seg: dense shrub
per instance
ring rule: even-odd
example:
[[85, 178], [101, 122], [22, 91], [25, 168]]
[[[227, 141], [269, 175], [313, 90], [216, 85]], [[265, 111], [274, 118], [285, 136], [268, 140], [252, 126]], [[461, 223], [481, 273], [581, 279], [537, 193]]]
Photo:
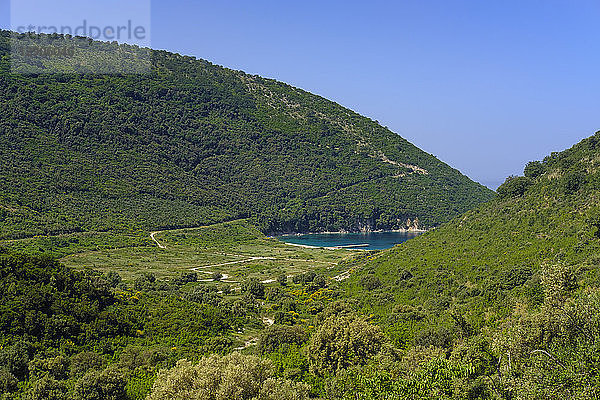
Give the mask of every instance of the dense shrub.
[[502, 198], [519, 197], [524, 195], [524, 194], [533, 183], [531, 179], [527, 177], [523, 177], [509, 176], [506, 180], [497, 190], [498, 195]]
[[524, 171], [524, 176], [528, 178], [535, 179], [545, 173], [545, 167], [543, 163], [539, 161], [531, 161], [525, 166]]
[[70, 360], [70, 375], [73, 377], [81, 377], [87, 372], [91, 370], [103, 370], [104, 361], [98, 353], [90, 351], [83, 351], [72, 356]]
[[277, 279], [278, 283], [282, 286], [285, 286], [287, 283], [287, 276], [284, 272], [283, 274], [278, 275]]
[[301, 345], [306, 341], [308, 336], [302, 327], [297, 326], [289, 327], [291, 326], [272, 325], [263, 331], [260, 336], [257, 348], [262, 353], [266, 353], [276, 351], [282, 344], [294, 344]]
[[373, 290], [378, 288], [381, 286], [381, 282], [379, 278], [373, 275], [366, 275], [361, 278], [361, 285], [367, 290]]
[[324, 375], [337, 372], [354, 365], [364, 365], [372, 357], [379, 353], [386, 341], [385, 337], [378, 326], [372, 325], [362, 318], [354, 316], [329, 317], [322, 323], [311, 337], [309, 343], [308, 352], [311, 371], [319, 375]]
[[90, 370], [77, 381], [74, 391], [77, 398], [83, 400], [126, 400], [126, 392], [125, 388], [127, 381], [126, 372], [123, 370], [118, 370], [110, 367], [102, 371]]
[[577, 191], [584, 185], [586, 181], [586, 177], [584, 175], [581, 171], [570, 171], [563, 176], [561, 180], [561, 185], [562, 191], [566, 194], [571, 194]]
[[268, 361], [255, 356], [245, 356], [238, 353], [233, 353], [226, 356], [212, 355], [201, 359], [196, 365], [186, 360], [180, 360], [173, 369], [160, 371], [157, 377], [148, 400], [282, 400], [303, 400], [308, 398], [308, 390], [307, 385], [273, 378], [272, 364]]
[[[44, 376], [41, 378], [34, 381], [25, 396], [25, 400], [72, 400], [68, 393], [68, 386], [66, 382], [57, 380], [50, 376]], [[93, 397], [89, 398], [82, 397], [78, 397], [78, 399], [86, 400], [89, 399], [97, 399]]]
[[258, 298], [264, 298], [265, 290], [264, 284], [263, 284], [256, 278], [250, 278], [242, 283], [241, 288], [243, 293], [249, 294]]
[[39, 358], [37, 357], [30, 361], [29, 366], [30, 377], [35, 378], [39, 378], [45, 376], [49, 376], [58, 380], [66, 380], [69, 376], [70, 365], [70, 360], [63, 355], [58, 355], [60, 356], [45, 358]]
[[16, 377], [10, 372], [8, 368], [4, 366], [5, 367], [0, 367], [0, 393], [7, 393], [15, 391], [17, 389], [18, 381]]

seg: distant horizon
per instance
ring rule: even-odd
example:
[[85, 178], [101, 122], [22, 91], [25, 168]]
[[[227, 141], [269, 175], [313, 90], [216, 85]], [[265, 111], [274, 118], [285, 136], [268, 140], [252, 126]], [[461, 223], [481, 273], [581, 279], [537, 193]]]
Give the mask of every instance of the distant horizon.
[[[300, 4], [275, 3], [266, 1], [188, 2], [181, 0], [135, 0], [125, 8], [115, 0], [108, 0], [100, 5], [61, 0], [57, 3], [25, 7], [26, 1], [0, 0], [0, 27], [11, 30], [10, 5], [15, 3], [32, 22], [64, 18], [80, 22], [82, 16], [93, 25], [106, 26], [132, 15], [148, 29], [147, 42], [151, 48], [197, 57], [225, 67], [278, 80], [329, 99], [372, 119], [476, 181], [494, 189], [510, 175], [521, 174], [526, 162], [542, 159], [553, 151], [562, 151], [600, 130], [598, 90], [600, 86], [595, 67], [600, 60], [600, 33], [595, 27], [600, 16], [600, 3], [589, 0], [574, 3], [562, 0], [510, 0], [501, 4], [467, 0], [450, 4], [442, 1], [375, 1], [368, 4], [357, 1], [307, 1]], [[142, 7], [142, 14], [136, 14], [135, 5]]]

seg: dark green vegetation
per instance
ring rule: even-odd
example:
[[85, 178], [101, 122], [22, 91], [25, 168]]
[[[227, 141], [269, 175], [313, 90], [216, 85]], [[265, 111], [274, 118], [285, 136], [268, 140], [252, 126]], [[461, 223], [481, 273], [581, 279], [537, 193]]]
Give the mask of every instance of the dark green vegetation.
[[[314, 267], [308, 272], [295, 275], [289, 282], [266, 284], [251, 276], [240, 283], [226, 281], [200, 282], [198, 273], [187, 271], [161, 279], [148, 272], [140, 274], [133, 282], [123, 282], [116, 272], [101, 273], [91, 270], [75, 271], [46, 256], [28, 256], [0, 250], [0, 392], [3, 399], [145, 399], [154, 384], [153, 398], [191, 398], [181, 393], [165, 397], [173, 383], [166, 378], [170, 374], [187, 376], [191, 386], [174, 385], [181, 390], [206, 390], [216, 397], [199, 396], [195, 398], [250, 399], [259, 394], [261, 399], [302, 399], [323, 393], [329, 364], [307, 353], [307, 341], [313, 332], [319, 338], [320, 321], [336, 315], [339, 310], [350, 311], [335, 301], [343, 294], [335, 281], [327, 278], [330, 267]], [[361, 333], [379, 329], [355, 315], [349, 331], [358, 337], [354, 343], [363, 348], [368, 344]], [[175, 370], [157, 375], [159, 370], [173, 366], [183, 358], [211, 366], [216, 373], [195, 372], [192, 364], [181, 361]], [[263, 356], [262, 358], [233, 355], [222, 357], [236, 350]], [[344, 365], [366, 360], [364, 355], [343, 360]], [[311, 354], [326, 351], [316, 340]], [[344, 346], [342, 337], [334, 346]]]
[[376, 229], [399, 228], [418, 218], [420, 226], [435, 226], [491, 198], [492, 193], [379, 124], [327, 100], [282, 83], [216, 66], [206, 61], [160, 51], [151, 51], [152, 69], [151, 74], [107, 75], [80, 73], [86, 60], [128, 54], [132, 48], [105, 43], [91, 43], [89, 51], [64, 59], [63, 74], [45, 74], [44, 58], [27, 70], [38, 75], [10, 74], [9, 31], [0, 32], [0, 182], [0, 239], [94, 231], [118, 231], [129, 233], [137, 229], [149, 230], [197, 226], [241, 218], [252, 218], [264, 232]]
[[[24, 256], [1, 252], [0, 257], [1, 310], [0, 315], [0, 389], [2, 393], [23, 392], [36, 399], [60, 398], [101, 399], [139, 398], [138, 391], [147, 391], [157, 366], [176, 361], [182, 354], [190, 355], [227, 348], [233, 342], [224, 335], [243, 325], [246, 313], [232, 312], [233, 304], [223, 305], [199, 303], [190, 308], [190, 303], [179, 296], [163, 296], [160, 291], [151, 291], [158, 285], [150, 275], [146, 276], [145, 292], [133, 291], [122, 285], [117, 274], [100, 274], [92, 271], [74, 272], [49, 258]], [[181, 286], [181, 282], [163, 283], [160, 289], [174, 291]], [[47, 391], [56, 391], [54, 397], [48, 395]]]

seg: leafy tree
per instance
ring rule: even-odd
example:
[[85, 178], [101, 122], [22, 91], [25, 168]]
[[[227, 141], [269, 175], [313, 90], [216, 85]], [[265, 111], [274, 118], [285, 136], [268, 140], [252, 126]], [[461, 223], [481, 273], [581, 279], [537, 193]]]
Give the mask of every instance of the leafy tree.
[[535, 179], [545, 173], [545, 167], [543, 163], [539, 161], [530, 161], [525, 167], [524, 172], [524, 176], [528, 178]]
[[324, 276], [320, 274], [319, 274], [314, 278], [313, 283], [317, 288], [322, 288], [326, 286], [326, 280]]
[[266, 328], [260, 335], [257, 348], [262, 353], [267, 353], [276, 351], [282, 344], [292, 344], [301, 345], [307, 340], [308, 336], [302, 327], [296, 326], [270, 325], [272, 326]]
[[17, 390], [18, 381], [16, 377], [11, 373], [7, 367], [0, 367], [0, 393], [8, 393], [13, 392]]
[[562, 179], [561, 183], [562, 189], [565, 194], [571, 194], [577, 191], [585, 184], [586, 178], [582, 172], [578, 171], [569, 171]]
[[59, 356], [47, 358], [39, 358], [37, 357], [30, 361], [29, 366], [29, 370], [30, 376], [39, 378], [47, 375], [58, 380], [64, 380], [68, 378], [69, 374], [69, 359], [63, 355], [59, 355]]
[[85, 400], [126, 400], [126, 392], [125, 387], [127, 383], [125, 375], [125, 371], [112, 368], [109, 367], [103, 371], [91, 370], [78, 380], [74, 390], [78, 399]]
[[289, 380], [269, 378], [263, 383], [257, 400], [305, 400], [309, 399], [310, 389], [311, 389], [309, 385], [305, 383], [294, 382]]
[[282, 286], [285, 286], [287, 283], [287, 275], [285, 273], [281, 273], [283, 274], [278, 275], [277, 279], [278, 283]]
[[147, 272], [140, 275], [135, 279], [134, 284], [134, 289], [139, 291], [146, 290], [146, 291], [150, 290], [154, 290], [155, 288], [156, 276], [152, 273]]
[[28, 373], [29, 359], [29, 353], [30, 345], [21, 342], [0, 349], [0, 367], [6, 368], [5, 370], [19, 379], [22, 379], [26, 377]]
[[103, 370], [104, 361], [98, 353], [90, 351], [83, 351], [72, 356], [70, 360], [70, 375], [77, 378], [83, 376], [87, 372], [91, 370]]
[[497, 190], [498, 195], [502, 198], [519, 197], [524, 195], [527, 190], [533, 183], [529, 177], [523, 177], [509, 176], [506, 180]]
[[50, 376], [46, 375], [41, 378], [34, 381], [26, 394], [25, 399], [28, 400], [70, 400], [68, 393], [68, 386], [66, 382], [57, 380]]
[[182, 273], [180, 277], [176, 279], [176, 283], [181, 285], [192, 282], [197, 282], [198, 278], [198, 276], [196, 272], [192, 272], [190, 273]]
[[305, 273], [304, 273], [302, 277], [302, 280], [303, 284], [311, 283], [316, 278], [317, 274], [313, 271], [309, 271]]

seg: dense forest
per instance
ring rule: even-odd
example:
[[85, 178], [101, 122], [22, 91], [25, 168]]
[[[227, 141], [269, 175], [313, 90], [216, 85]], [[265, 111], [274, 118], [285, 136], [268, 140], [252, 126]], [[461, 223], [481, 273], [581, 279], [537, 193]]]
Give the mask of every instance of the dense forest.
[[[424, 227], [436, 226], [490, 198], [494, 194], [382, 126], [335, 103], [279, 82], [223, 68], [202, 60], [161, 51], [149, 51], [150, 72], [91, 74], [88, 63], [105, 64], [135, 60], [137, 50], [131, 46], [91, 41], [55, 66], [43, 57], [33, 60], [11, 51], [11, 33], [3, 30], [0, 34], [0, 180], [0, 239], [92, 231], [124, 231], [196, 226], [242, 218], [252, 218], [264, 232], [297, 232], [405, 228], [409, 219]], [[64, 39], [60, 35], [40, 36], [35, 39], [49, 46]]]

